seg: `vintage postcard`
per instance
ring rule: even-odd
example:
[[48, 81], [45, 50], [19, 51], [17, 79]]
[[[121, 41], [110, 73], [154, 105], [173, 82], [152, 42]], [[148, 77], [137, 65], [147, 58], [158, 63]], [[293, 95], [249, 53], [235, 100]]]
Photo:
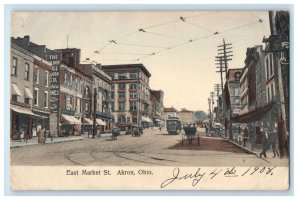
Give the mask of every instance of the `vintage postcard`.
[[283, 10], [219, 10], [195, 11], [150, 11], [36, 12], [11, 11], [10, 60], [10, 135], [10, 190], [257, 190], [288, 190], [290, 185], [289, 144], [290, 125], [289, 96], [289, 48], [290, 12]]

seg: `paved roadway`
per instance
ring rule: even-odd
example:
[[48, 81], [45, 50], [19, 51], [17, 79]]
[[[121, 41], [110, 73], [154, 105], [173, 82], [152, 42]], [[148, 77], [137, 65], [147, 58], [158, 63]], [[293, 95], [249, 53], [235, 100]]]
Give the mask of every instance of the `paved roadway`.
[[[148, 129], [141, 137], [133, 137], [130, 135], [120, 135], [117, 140], [113, 140], [109, 137], [103, 137], [95, 139], [87, 138], [80, 141], [74, 141], [57, 143], [26, 146], [11, 149], [11, 165], [56, 166], [76, 165], [89, 166], [164, 166], [252, 166], [266, 166], [270, 165], [283, 166], [288, 166], [287, 160], [274, 159], [269, 163], [253, 154], [239, 153], [234, 153], [219, 151], [204, 151], [167, 149], [171, 146], [181, 141], [181, 135], [168, 135], [165, 129], [161, 131]], [[204, 137], [203, 130], [199, 130]]]

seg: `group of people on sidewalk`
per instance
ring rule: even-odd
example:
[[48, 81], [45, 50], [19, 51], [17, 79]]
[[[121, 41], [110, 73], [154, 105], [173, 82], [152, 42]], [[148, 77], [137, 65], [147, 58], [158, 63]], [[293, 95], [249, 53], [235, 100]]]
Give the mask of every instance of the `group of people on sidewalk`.
[[[279, 154], [277, 146], [278, 140], [277, 134], [277, 130], [276, 128], [272, 131], [270, 132], [268, 128], [264, 128], [261, 135], [261, 139], [262, 151], [260, 154], [260, 157], [265, 156], [263, 157], [267, 158], [267, 154], [266, 153], [271, 146], [273, 153], [273, 158], [277, 156], [278, 158], [279, 156]], [[249, 135], [248, 130], [249, 129], [245, 128], [243, 134], [243, 146], [245, 147], [248, 140]], [[251, 149], [253, 150], [254, 143], [254, 139], [253, 138], [251, 139], [250, 137], [251, 145]]]

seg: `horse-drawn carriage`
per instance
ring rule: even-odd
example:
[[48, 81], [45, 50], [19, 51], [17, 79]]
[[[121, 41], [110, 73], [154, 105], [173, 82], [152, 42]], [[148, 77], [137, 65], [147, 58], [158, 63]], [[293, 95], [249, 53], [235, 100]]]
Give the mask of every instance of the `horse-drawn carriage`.
[[[197, 129], [195, 125], [186, 125], [188, 126], [184, 126], [185, 136], [188, 140], [190, 145], [191, 144], [192, 144], [193, 139], [196, 137]], [[199, 138], [199, 134], [198, 137], [198, 144], [200, 144]]]
[[141, 136], [143, 134], [143, 130], [142, 127], [140, 127], [136, 125], [131, 125], [127, 127], [127, 130], [125, 134], [128, 135], [137, 136]]

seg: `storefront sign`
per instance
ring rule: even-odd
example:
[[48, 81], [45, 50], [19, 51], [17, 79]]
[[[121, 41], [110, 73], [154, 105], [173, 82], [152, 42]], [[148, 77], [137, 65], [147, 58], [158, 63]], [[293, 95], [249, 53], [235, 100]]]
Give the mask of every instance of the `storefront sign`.
[[52, 113], [57, 113], [58, 111], [59, 99], [60, 87], [59, 78], [59, 73], [60, 65], [58, 64], [54, 64], [53, 66], [52, 64], [51, 78], [50, 76], [51, 84], [51, 91], [50, 104], [50, 108]]

